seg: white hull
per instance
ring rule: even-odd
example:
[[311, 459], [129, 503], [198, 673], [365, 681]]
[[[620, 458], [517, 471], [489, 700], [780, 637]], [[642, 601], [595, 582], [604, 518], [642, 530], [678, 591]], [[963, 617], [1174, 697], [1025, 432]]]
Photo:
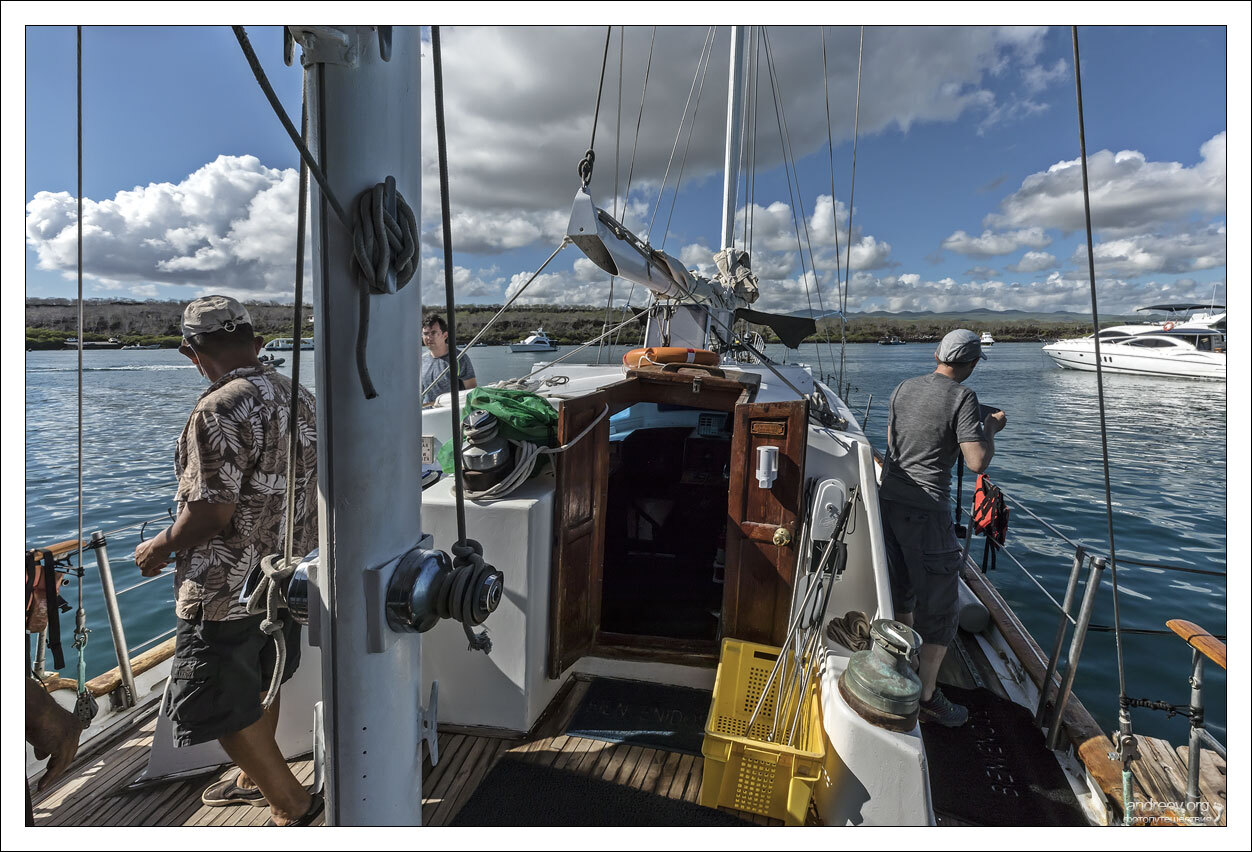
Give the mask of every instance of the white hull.
[[[1226, 381], [1226, 353], [1201, 352], [1190, 348], [1167, 352], [1105, 342], [1101, 347], [1102, 367], [1105, 372]], [[1042, 348], [1061, 368], [1095, 372], [1097, 366], [1094, 343], [1089, 339], [1053, 343]]]
[[515, 353], [520, 352], [547, 352], [556, 351], [558, 347], [550, 344], [529, 344], [518, 343], [514, 344], [510, 344], [510, 350]]

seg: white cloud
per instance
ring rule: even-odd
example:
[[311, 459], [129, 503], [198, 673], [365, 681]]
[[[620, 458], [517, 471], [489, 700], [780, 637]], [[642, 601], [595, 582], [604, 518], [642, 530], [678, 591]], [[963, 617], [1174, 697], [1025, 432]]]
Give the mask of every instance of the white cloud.
[[[1090, 289], [1085, 275], [1067, 275], [1060, 272], [1053, 272], [1045, 277], [1013, 281], [1000, 280], [959, 282], [949, 277], [933, 280], [916, 280], [910, 275], [876, 277], [868, 273], [856, 273], [849, 292], [849, 308], [851, 312], [928, 310], [937, 312], [979, 309], [1049, 312], [1066, 311], [1083, 313], [1090, 311]], [[1118, 278], [1100, 278], [1098, 283], [1101, 314], [1127, 314], [1144, 305], [1159, 302], [1199, 300], [1208, 302], [1213, 292], [1213, 283], [1185, 279], [1137, 283]]]
[[[1104, 235], [1114, 237], [1160, 227], [1199, 214], [1223, 217], [1226, 209], [1226, 132], [1221, 132], [1200, 146], [1201, 161], [1189, 167], [1176, 162], [1150, 162], [1140, 151], [1100, 151], [1089, 157], [1088, 168], [1093, 228]], [[983, 224], [992, 228], [1055, 228], [1068, 233], [1085, 228], [1080, 165], [1079, 161], [1059, 161], [1044, 172], [1032, 174], [1023, 181], [1020, 188], [1001, 203], [1000, 212], [987, 215]]]
[[1040, 92], [1055, 83], [1069, 79], [1070, 71], [1068, 64], [1065, 59], [1060, 58], [1050, 67], [1039, 65], [1034, 65], [1024, 68], [1022, 72], [1023, 82], [1027, 90], [1033, 93]]
[[[221, 156], [189, 175], [180, 184], [156, 183], [117, 193], [112, 199], [83, 201], [84, 274], [100, 282], [123, 284], [139, 296], [152, 291], [135, 289], [136, 285], [171, 284], [244, 294], [251, 298], [288, 297], [294, 290], [297, 172], [267, 168], [253, 156]], [[39, 268], [71, 273], [76, 267], [76, 202], [68, 193], [37, 192], [26, 207], [26, 242], [37, 255]]]
[[1048, 245], [1053, 241], [1040, 227], [1032, 227], [1010, 232], [996, 233], [986, 229], [981, 236], [974, 237], [961, 230], [955, 232], [942, 242], [941, 247], [961, 254], [978, 257], [988, 257], [1012, 253], [1024, 247], [1039, 249]]
[[[1176, 274], [1218, 268], [1226, 264], [1227, 233], [1224, 226], [1215, 225], [1193, 232], [1165, 235], [1151, 233], [1098, 242], [1094, 246], [1095, 264], [1098, 276], [1136, 277], [1147, 274]], [[1086, 244], [1080, 244], [1073, 254], [1072, 262], [1084, 269], [1088, 266]]]
[[[455, 298], [460, 302], [494, 303], [500, 301], [504, 290], [505, 280], [494, 266], [476, 271], [453, 264], [453, 286]], [[421, 264], [423, 303], [427, 305], [438, 305], [446, 303], [445, 269], [441, 255], [423, 257]]]
[[1024, 273], [1037, 272], [1053, 268], [1056, 263], [1056, 257], [1050, 253], [1041, 251], [1027, 251], [1015, 266], [1008, 267], [1013, 271]]
[[[458, 249], [486, 253], [527, 245], [554, 245], [563, 227], [577, 182], [575, 168], [591, 137], [596, 88], [604, 41], [602, 28], [550, 27], [453, 27], [442, 30], [451, 196], [460, 218], [453, 234]], [[1034, 77], [1051, 73], [1032, 70], [1043, 45], [1043, 28], [889, 28], [866, 33], [862, 80], [860, 130], [862, 138], [894, 126], [906, 131], [915, 122], [951, 122], [970, 110], [989, 114], [999, 106], [986, 80], [1014, 68]], [[658, 28], [632, 178], [631, 209], [624, 223], [643, 234], [646, 211], [662, 182], [707, 29], [703, 27]], [[827, 144], [826, 110], [812, 108], [825, 102], [820, 39], [812, 28], [771, 28], [769, 35], [794, 153], [801, 158]], [[716, 64], [706, 74], [682, 181], [688, 185], [720, 172], [723, 162], [725, 74]], [[618, 192], [625, 188], [651, 34], [650, 27], [626, 28], [622, 102], [622, 162], [618, 171]], [[618, 81], [610, 62], [597, 132], [597, 160], [591, 190], [599, 206], [612, 210]], [[831, 105], [851, 104], [856, 98], [859, 27], [834, 27], [825, 29]], [[432, 109], [423, 113], [423, 170], [434, 175], [436, 151]], [[764, 132], [755, 155], [758, 171], [775, 168], [781, 160], [778, 142]], [[425, 229], [437, 230], [438, 184], [427, 180], [423, 200]], [[833, 108], [832, 131], [836, 142], [852, 138], [853, 110]], [[717, 29], [713, 55], [726, 56], [727, 27]], [[433, 76], [428, 65], [422, 76], [428, 95]], [[774, 230], [794, 231], [788, 216]], [[667, 187], [672, 191], [678, 169], [675, 162]], [[815, 212], [814, 226], [822, 227], [820, 209]], [[609, 51], [619, 52], [616, 32]]]

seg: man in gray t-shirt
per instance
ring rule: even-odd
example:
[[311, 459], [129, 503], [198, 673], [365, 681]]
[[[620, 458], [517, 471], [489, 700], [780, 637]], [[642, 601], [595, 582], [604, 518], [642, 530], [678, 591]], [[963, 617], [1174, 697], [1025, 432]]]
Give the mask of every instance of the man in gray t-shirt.
[[[432, 315], [423, 322], [422, 339], [429, 351], [423, 355], [420, 384], [422, 405], [426, 405], [434, 402], [437, 397], [451, 389], [449, 343], [446, 323], [440, 315]], [[475, 371], [467, 354], [461, 353], [458, 359], [460, 389], [472, 389], [476, 387]]]
[[958, 575], [962, 551], [949, 513], [951, 472], [959, 452], [970, 470], [982, 474], [994, 454], [994, 435], [1004, 427], [1007, 418], [1000, 410], [981, 418], [976, 393], [961, 384], [984, 356], [977, 334], [961, 328], [945, 335], [934, 355], [938, 365], [933, 373], [903, 381], [892, 394], [888, 417], [888, 449], [879, 492], [889, 570], [897, 619], [915, 628], [922, 637], [919, 671], [922, 682], [922, 717], [955, 728], [968, 719], [967, 708], [952, 704], [935, 685], [939, 667], [956, 632], [958, 609]]

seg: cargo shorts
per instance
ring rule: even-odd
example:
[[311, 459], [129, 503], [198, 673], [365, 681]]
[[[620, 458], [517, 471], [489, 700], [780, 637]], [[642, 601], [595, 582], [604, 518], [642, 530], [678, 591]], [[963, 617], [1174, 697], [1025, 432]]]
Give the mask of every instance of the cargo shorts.
[[956, 635], [959, 611], [958, 591], [961, 545], [955, 534], [952, 517], [946, 510], [931, 511], [884, 499], [880, 502], [889, 572], [896, 613], [914, 613], [914, 627], [925, 643], [947, 646]]
[[[265, 616], [259, 614], [242, 619], [225, 621], [177, 620], [175, 652], [166, 699], [166, 710], [173, 724], [175, 746], [184, 747], [210, 741], [240, 731], [258, 721], [262, 715], [261, 699], [269, 687], [276, 660], [275, 641], [259, 629]], [[301, 648], [300, 625], [283, 610], [284, 629], [281, 635], [287, 649], [282, 682], [286, 682], [295, 672], [300, 662]]]

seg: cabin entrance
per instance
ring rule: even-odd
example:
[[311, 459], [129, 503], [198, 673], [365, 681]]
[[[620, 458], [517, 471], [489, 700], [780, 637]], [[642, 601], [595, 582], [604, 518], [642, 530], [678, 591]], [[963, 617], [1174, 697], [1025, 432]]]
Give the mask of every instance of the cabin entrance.
[[[556, 503], [549, 617], [549, 676], [555, 678], [580, 657], [591, 654], [715, 666], [721, 637], [781, 641], [792, 584], [807, 412], [805, 402], [752, 404], [760, 376], [743, 372], [735, 379], [705, 374], [631, 370], [626, 380], [563, 404], [557, 438], [565, 445], [602, 417], [578, 443], [556, 457]], [[757, 489], [753, 471], [757, 447], [768, 443], [779, 447], [779, 478], [770, 490]]]
[[731, 434], [729, 413], [674, 405], [639, 403], [616, 414], [610, 424], [609, 466], [600, 630], [609, 635], [716, 642], [719, 633], [725, 568], [725, 548]]

